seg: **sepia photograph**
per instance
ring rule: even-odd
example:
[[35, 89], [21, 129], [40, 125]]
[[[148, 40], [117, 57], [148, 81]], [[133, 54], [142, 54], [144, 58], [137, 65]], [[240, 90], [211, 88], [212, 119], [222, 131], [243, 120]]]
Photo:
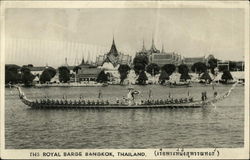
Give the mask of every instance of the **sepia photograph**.
[[[246, 3], [233, 5], [225, 3], [225, 7], [209, 6], [202, 2], [197, 5], [173, 5], [169, 7], [170, 3], [158, 2], [117, 3], [119, 7], [113, 6], [109, 3], [96, 2], [70, 6], [58, 5], [46, 3], [43, 7], [35, 3], [31, 5], [10, 3], [4, 5], [2, 29], [0, 34], [5, 36], [1, 41], [1, 99], [1, 143], [1, 149], [6, 150], [6, 155], [1, 150], [1, 157], [8, 159], [7, 151], [17, 151], [28, 150], [26, 157], [33, 158], [104, 158], [109, 159], [132, 158], [136, 159], [159, 158], [169, 159], [174, 158], [222, 158], [227, 155], [223, 149], [236, 150], [242, 151], [241, 158], [250, 157], [248, 152], [249, 146], [249, 67], [249, 23], [246, 19], [249, 14]], [[196, 149], [206, 149], [197, 153]], [[151, 149], [149, 154], [146, 149]]]

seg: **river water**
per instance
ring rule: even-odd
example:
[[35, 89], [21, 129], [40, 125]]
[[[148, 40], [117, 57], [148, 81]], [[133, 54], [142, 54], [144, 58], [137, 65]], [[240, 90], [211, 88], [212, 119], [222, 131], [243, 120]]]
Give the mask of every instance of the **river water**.
[[[89, 110], [40, 110], [30, 109], [19, 100], [17, 90], [8, 88], [5, 89], [5, 149], [79, 149], [106, 148], [126, 149], [127, 148], [173, 148], [181, 147], [188, 148], [212, 148], [216, 147], [229, 148], [244, 147], [244, 86], [237, 86], [228, 98], [216, 104], [216, 106], [209, 106], [204, 109], [128, 109], [121, 110], [115, 109]], [[123, 86], [110, 86], [106, 87], [52, 88], [22, 88], [28, 98], [33, 99], [41, 98], [47, 95], [52, 98], [62, 98], [64, 94], [68, 98], [76, 98], [81, 95], [87, 98], [96, 98], [100, 89], [104, 99], [116, 100], [116, 97], [121, 98], [127, 93], [127, 88]], [[154, 98], [162, 98], [166, 97], [170, 94], [175, 97], [185, 97], [188, 93], [198, 99], [200, 99], [202, 90], [207, 92], [209, 98], [214, 94], [211, 86], [199, 86], [187, 88], [171, 88], [164, 86], [153, 85], [149, 86], [135, 86], [135, 88], [141, 91], [139, 97], [147, 97], [150, 88]], [[222, 85], [214, 88], [220, 93], [227, 91], [232, 86], [224, 86]]]

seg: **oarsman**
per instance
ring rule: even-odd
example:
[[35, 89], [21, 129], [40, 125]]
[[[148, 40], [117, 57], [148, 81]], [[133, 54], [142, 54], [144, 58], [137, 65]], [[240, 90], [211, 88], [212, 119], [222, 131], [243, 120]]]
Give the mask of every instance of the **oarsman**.
[[214, 94], [214, 98], [216, 98], [218, 94], [215, 90]]
[[191, 96], [189, 99], [189, 102], [193, 102], [193, 98]]
[[106, 101], [106, 105], [109, 105], [109, 101], [107, 99]]

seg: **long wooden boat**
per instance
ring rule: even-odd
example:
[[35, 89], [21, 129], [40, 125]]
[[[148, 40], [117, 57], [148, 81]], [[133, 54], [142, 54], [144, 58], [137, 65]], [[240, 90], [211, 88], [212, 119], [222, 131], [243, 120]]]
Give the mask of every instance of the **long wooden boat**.
[[19, 96], [22, 102], [26, 105], [32, 108], [39, 109], [93, 109], [104, 109], [108, 108], [121, 109], [129, 109], [150, 108], [172, 108], [170, 109], [177, 108], [196, 108], [205, 107], [211, 104], [213, 104], [224, 99], [225, 98], [229, 96], [232, 90], [236, 86], [236, 82], [227, 92], [221, 95], [216, 95], [214, 98], [210, 99], [197, 100], [189, 99], [185, 98], [180, 100], [174, 99], [156, 100], [152, 99], [142, 100], [140, 102], [126, 103], [113, 102], [98, 100], [94, 101], [76, 100], [65, 100], [67, 99], [61, 100], [49, 99], [45, 100], [45, 99], [39, 101], [35, 100], [36, 101], [28, 99], [25, 95], [21, 90], [21, 88], [17, 86], [17, 88], [19, 92]]

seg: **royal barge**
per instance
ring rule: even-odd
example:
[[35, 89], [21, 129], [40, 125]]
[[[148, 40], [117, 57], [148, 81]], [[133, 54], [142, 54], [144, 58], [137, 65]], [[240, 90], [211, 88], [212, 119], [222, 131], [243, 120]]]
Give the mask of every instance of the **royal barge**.
[[214, 92], [214, 97], [210, 99], [207, 98], [205, 92], [202, 92], [201, 100], [194, 100], [192, 97], [176, 99], [172, 98], [160, 99], [154, 99], [148, 98], [150, 99], [134, 100], [133, 98], [133, 94], [137, 94], [140, 92], [132, 90], [129, 90], [128, 97], [122, 100], [119, 100], [115, 102], [110, 102], [107, 100], [103, 100], [99, 98], [93, 101], [81, 99], [77, 100], [61, 99], [62, 100], [54, 99], [49, 99], [31, 100], [26, 97], [24, 93], [19, 86], [15, 86], [19, 92], [19, 97], [24, 104], [32, 108], [39, 109], [104, 109], [108, 108], [121, 109], [128, 109], [151, 108], [171, 108], [169, 109], [178, 108], [198, 108], [205, 107], [209, 105], [213, 104], [229, 96], [232, 90], [236, 85], [236, 83], [225, 93], [217, 96], [217, 92]]

